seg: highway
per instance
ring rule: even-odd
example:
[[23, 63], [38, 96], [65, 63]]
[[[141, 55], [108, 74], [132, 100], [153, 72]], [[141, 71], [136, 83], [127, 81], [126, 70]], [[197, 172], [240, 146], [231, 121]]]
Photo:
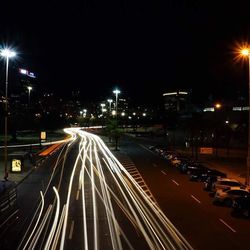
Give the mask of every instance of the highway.
[[[170, 221], [158, 206], [155, 200], [151, 198], [122, 165], [98, 136], [86, 132], [77, 128], [72, 128], [65, 131], [73, 137], [70, 141], [64, 142], [56, 154], [48, 158], [47, 162], [35, 174], [30, 176], [19, 191], [20, 218], [16, 219], [20, 228], [10, 229], [5, 241], [9, 242], [17, 230], [18, 239], [15, 248], [22, 249], [116, 249], [193, 249], [183, 236]], [[10, 250], [15, 245], [9, 243]]]

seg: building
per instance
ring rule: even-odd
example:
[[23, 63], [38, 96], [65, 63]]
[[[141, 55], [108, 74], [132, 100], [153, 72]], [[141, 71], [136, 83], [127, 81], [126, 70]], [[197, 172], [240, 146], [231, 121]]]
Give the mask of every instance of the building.
[[163, 94], [164, 100], [164, 108], [167, 113], [188, 113], [190, 110], [190, 94], [186, 91], [182, 91], [176, 90], [178, 91], [168, 92], [167, 92]]

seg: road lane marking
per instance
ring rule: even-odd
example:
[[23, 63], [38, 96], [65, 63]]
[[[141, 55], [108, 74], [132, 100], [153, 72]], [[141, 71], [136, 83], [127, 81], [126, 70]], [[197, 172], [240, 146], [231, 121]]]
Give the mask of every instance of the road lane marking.
[[178, 186], [179, 186], [179, 182], [178, 184], [175, 180], [172, 179], [172, 182], [176, 184]]
[[153, 163], [153, 167], [156, 167], [154, 168], [158, 167], [157, 164]]
[[143, 145], [141, 144], [137, 144], [140, 146], [151, 153], [151, 154], [156, 155], [156, 154], [149, 149]]
[[201, 204], [201, 201], [194, 196], [192, 195], [190, 195], [194, 200], [200, 204]]
[[79, 198], [79, 190], [77, 190], [76, 200], [80, 199]]
[[72, 220], [69, 234], [69, 239], [71, 240], [73, 235], [74, 225], [74, 220]]
[[221, 223], [222, 223], [233, 232], [236, 233], [236, 230], [235, 230], [230, 226], [223, 220], [221, 218], [219, 219]]
[[162, 169], [161, 172], [165, 175], [167, 175]]

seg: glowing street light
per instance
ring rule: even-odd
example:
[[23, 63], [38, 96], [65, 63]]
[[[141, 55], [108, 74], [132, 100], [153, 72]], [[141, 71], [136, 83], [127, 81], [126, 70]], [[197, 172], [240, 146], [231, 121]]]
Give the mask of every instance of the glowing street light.
[[247, 48], [242, 48], [244, 49], [240, 49], [242, 50], [240, 51], [243, 57], [244, 56], [249, 56], [249, 49]]
[[109, 111], [111, 114], [111, 105], [113, 101], [112, 99], [109, 99], [107, 100], [109, 104]]
[[13, 51], [7, 48], [2, 50], [1, 49], [0, 55], [5, 58], [8, 59], [16, 56], [16, 53]]
[[215, 106], [216, 109], [219, 109], [223, 106], [219, 103], [216, 103]]
[[33, 90], [32, 86], [27, 86], [28, 92], [28, 104], [30, 107], [30, 95], [32, 88]]
[[4, 58], [5, 58], [6, 64], [6, 69], [5, 88], [5, 127], [4, 146], [4, 164], [5, 170], [4, 179], [7, 180], [8, 178], [8, 171], [7, 162], [8, 158], [7, 145], [7, 140], [8, 118], [7, 120], [8, 112], [8, 73], [9, 63], [9, 59], [15, 57], [16, 55], [17, 54], [13, 51], [7, 48], [0, 51], [0, 56]]
[[117, 120], [118, 108], [118, 95], [122, 92], [120, 90], [116, 89], [112, 92], [115, 94], [116, 98], [116, 118]]
[[[246, 185], [249, 185], [250, 167], [250, 108], [249, 109], [249, 112], [248, 117], [249, 121], [248, 122], [248, 146], [247, 163], [247, 170], [246, 179], [245, 181]], [[248, 59], [248, 63], [249, 71], [248, 69], [249, 84], [248, 89], [249, 101], [249, 108], [250, 107], [250, 48], [249, 46], [248, 46], [241, 48], [240, 53], [240, 54], [243, 58], [247, 58]]]

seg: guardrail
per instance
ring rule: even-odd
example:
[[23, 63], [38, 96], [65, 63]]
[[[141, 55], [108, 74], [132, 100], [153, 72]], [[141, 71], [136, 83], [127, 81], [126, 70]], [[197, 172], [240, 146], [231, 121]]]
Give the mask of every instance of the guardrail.
[[15, 186], [6, 190], [4, 194], [1, 196], [0, 197], [0, 229], [10, 220], [11, 220], [18, 210], [17, 207], [17, 190], [16, 186]]

